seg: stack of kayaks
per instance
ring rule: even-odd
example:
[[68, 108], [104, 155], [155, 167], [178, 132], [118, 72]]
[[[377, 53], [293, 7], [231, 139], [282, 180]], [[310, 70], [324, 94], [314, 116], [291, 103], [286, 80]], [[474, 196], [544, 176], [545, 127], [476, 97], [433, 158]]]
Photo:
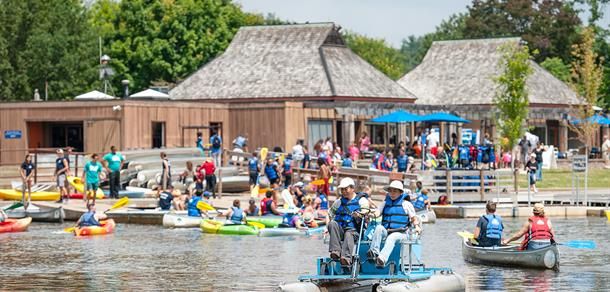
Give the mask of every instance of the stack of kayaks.
[[206, 233], [215, 234], [238, 235], [256, 235], [259, 233], [259, 229], [255, 227], [247, 225], [241, 224], [232, 225], [228, 225], [224, 223], [212, 220], [206, 220], [201, 221], [201, 226], [202, 232]]
[[[38, 191], [40, 192], [31, 192], [31, 201], [54, 201], [59, 199], [59, 192]], [[22, 200], [22, 191], [18, 191], [11, 189], [0, 189], [0, 199], [18, 201]]]
[[519, 250], [519, 246], [481, 247], [471, 245], [465, 238], [462, 245], [462, 254], [465, 261], [473, 263], [491, 265], [506, 266], [513, 267], [517, 266], [521, 267], [543, 269], [558, 269], [559, 265], [559, 253], [556, 245], [554, 244], [544, 248], [536, 250]]
[[3, 222], [0, 222], [0, 233], [15, 232], [19, 232], [26, 231], [32, 220], [32, 218], [28, 217], [27, 218], [19, 219], [7, 219]]
[[115, 221], [112, 219], [107, 219], [109, 220], [104, 220], [100, 221], [100, 226], [95, 226], [75, 227], [74, 232], [75, 236], [84, 236], [101, 235], [113, 233], [115, 226]]

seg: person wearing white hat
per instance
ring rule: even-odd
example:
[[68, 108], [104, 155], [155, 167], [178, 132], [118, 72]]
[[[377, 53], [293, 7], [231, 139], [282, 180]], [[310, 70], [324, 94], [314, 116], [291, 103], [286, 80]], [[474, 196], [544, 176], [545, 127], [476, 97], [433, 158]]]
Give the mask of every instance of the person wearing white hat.
[[335, 260], [339, 260], [343, 266], [350, 266], [351, 264], [355, 243], [358, 237], [361, 219], [358, 212], [369, 209], [368, 200], [362, 197], [356, 196], [355, 189], [355, 184], [352, 178], [343, 178], [338, 187], [338, 191], [341, 195], [340, 199], [336, 200], [331, 207], [326, 220], [328, 233], [330, 237], [329, 246], [330, 257]]
[[[421, 233], [421, 227], [420, 222], [411, 203], [405, 200], [404, 187], [402, 182], [395, 180], [390, 183], [390, 185], [384, 188], [388, 193], [384, 201], [377, 207], [376, 216], [382, 215], [382, 223], [376, 227], [374, 231], [370, 248], [368, 252], [368, 257], [376, 262], [376, 266], [384, 267], [396, 244], [402, 240], [407, 238], [407, 231], [409, 227], [414, 226], [417, 233]], [[384, 247], [380, 252], [381, 243], [385, 237], [386, 239]]]

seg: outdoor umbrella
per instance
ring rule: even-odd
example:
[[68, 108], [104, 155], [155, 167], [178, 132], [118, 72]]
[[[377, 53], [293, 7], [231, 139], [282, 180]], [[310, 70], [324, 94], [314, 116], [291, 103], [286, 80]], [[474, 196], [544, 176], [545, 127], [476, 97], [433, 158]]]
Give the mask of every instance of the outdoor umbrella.
[[441, 122], [466, 123], [470, 123], [470, 121], [449, 113], [443, 112], [440, 112], [431, 114], [421, 116], [419, 121], [426, 122]]
[[[610, 119], [598, 114], [590, 117], [586, 120], [593, 124], [606, 125], [610, 125]], [[575, 125], [580, 123], [580, 120], [574, 120], [573, 123]]]
[[[407, 112], [403, 110], [399, 110], [392, 113], [380, 116], [372, 119], [372, 122], [382, 123], [386, 123], [386, 135], [389, 136], [387, 130], [388, 128], [387, 123], [403, 123], [416, 122], [420, 121], [420, 116]], [[385, 139], [385, 146], [388, 147], [388, 139]]]

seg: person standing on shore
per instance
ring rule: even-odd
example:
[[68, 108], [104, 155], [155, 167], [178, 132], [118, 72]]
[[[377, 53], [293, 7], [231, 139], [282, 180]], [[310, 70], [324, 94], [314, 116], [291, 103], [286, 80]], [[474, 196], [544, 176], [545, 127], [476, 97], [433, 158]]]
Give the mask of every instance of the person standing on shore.
[[105, 168], [109, 175], [110, 198], [118, 198], [118, 193], [120, 189], [120, 171], [123, 167], [124, 162], [125, 158], [121, 153], [117, 152], [115, 145], [110, 147], [111, 152], [107, 153], [103, 158], [105, 164]]
[[208, 157], [203, 164], [199, 167], [198, 172], [198, 173], [202, 173], [206, 181], [206, 191], [211, 192], [212, 192], [213, 196], [213, 198], [216, 198], [215, 190], [216, 182], [216, 175], [215, 177], [216, 166], [215, 166], [212, 158]]
[[519, 143], [521, 154], [520, 152], [521, 162], [523, 165], [525, 170], [527, 170], [526, 163], [527, 165], [530, 150], [531, 146], [532, 146], [530, 141], [528, 140], [526, 135], [524, 135], [522, 139], [521, 139]]
[[363, 159], [364, 152], [368, 152], [371, 144], [371, 141], [366, 132], [363, 132], [358, 144], [359, 144], [360, 155], [362, 156]]
[[330, 185], [329, 180], [331, 176], [331, 172], [329, 167], [326, 162], [323, 158], [318, 158], [317, 165], [318, 163], [319, 170], [317, 180], [322, 179], [324, 183], [320, 186], [321, 188], [320, 193], [326, 194], [326, 198], [330, 196]]
[[68, 163], [65, 158], [64, 153], [62, 149], [56, 149], [57, 157], [55, 163], [55, 167], [54, 178], [60, 191], [60, 199], [55, 203], [62, 203], [65, 199], [66, 201], [68, 196], [65, 184], [67, 179]]
[[602, 148], [602, 152], [604, 161], [604, 167], [606, 168], [610, 168], [610, 139], [607, 134], [604, 137], [604, 141], [601, 148]]
[[91, 155], [91, 160], [85, 164], [83, 171], [82, 177], [82, 181], [85, 182], [86, 189], [85, 190], [84, 199], [86, 200], [86, 204], [89, 205], [89, 201], [91, 196], [92, 204], [95, 205], [96, 198], [96, 194], [99, 187], [99, 176], [102, 171], [102, 165], [98, 161], [98, 155], [95, 153]]
[[164, 191], [165, 190], [169, 189], [172, 184], [171, 181], [171, 165], [168, 159], [167, 158], [167, 154], [164, 152], [160, 152], [160, 156], [162, 160], [162, 166], [161, 185]]
[[211, 149], [211, 154], [213, 158], [214, 162], [215, 165], [219, 167], [221, 166], [222, 160], [221, 153], [222, 155], [222, 139], [219, 134], [215, 131], [214, 131], [212, 136], [210, 137]]
[[205, 150], [203, 141], [203, 137], [201, 132], [197, 132], [196, 146], [200, 151], [203, 157], [205, 157]]
[[[67, 163], [67, 166], [68, 168], [66, 172], [66, 176], [71, 176], [70, 166], [71, 160], [70, 162], [70, 157], [74, 148], [69, 146], [65, 148], [64, 153], [64, 157]], [[71, 188], [72, 188], [68, 180], [66, 178], [65, 184], [66, 190], [66, 194], [70, 195], [69, 194], [73, 192], [71, 192]], [[79, 174], [75, 174], [76, 176]]]
[[[24, 161], [21, 165], [20, 170], [22, 181], [22, 203], [26, 211], [31, 201], [31, 189], [33, 181], [34, 172], [36, 168], [34, 163], [32, 161], [32, 156], [28, 153], [25, 157]], [[26, 201], [26, 189], [28, 195]]]
[[536, 156], [536, 162], [537, 166], [536, 173], [536, 181], [541, 181], [542, 179], [542, 172], [543, 158], [544, 146], [542, 143], [538, 143], [536, 148], [533, 152]]
[[533, 192], [537, 194], [538, 191], [536, 187], [536, 175], [538, 164], [536, 161], [536, 154], [532, 153], [530, 156], [530, 160], [527, 162], [525, 166], [528, 173], [529, 188], [532, 189], [533, 187]]

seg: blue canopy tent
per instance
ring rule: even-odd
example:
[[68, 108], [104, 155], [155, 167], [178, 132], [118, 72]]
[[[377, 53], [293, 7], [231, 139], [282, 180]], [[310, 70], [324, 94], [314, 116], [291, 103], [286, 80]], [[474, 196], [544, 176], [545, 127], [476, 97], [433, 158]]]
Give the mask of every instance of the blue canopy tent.
[[386, 124], [385, 130], [386, 128], [385, 135], [386, 137], [385, 142], [385, 146], [388, 147], [389, 143], [389, 128], [387, 124], [392, 123], [397, 123], [395, 124], [404, 123], [409, 123], [416, 122], [420, 121], [420, 116], [413, 114], [403, 110], [399, 110], [389, 114], [383, 115], [372, 119], [371, 122], [382, 123]]
[[419, 121], [426, 122], [441, 122], [466, 123], [470, 123], [470, 121], [449, 113], [443, 112], [440, 112], [431, 114], [421, 116]]
[[[588, 122], [593, 124], [606, 125], [610, 125], [610, 119], [598, 114], [593, 116], [592, 116], [587, 119]], [[575, 125], [579, 124], [580, 122], [580, 120], [574, 120], [571, 122]]]

